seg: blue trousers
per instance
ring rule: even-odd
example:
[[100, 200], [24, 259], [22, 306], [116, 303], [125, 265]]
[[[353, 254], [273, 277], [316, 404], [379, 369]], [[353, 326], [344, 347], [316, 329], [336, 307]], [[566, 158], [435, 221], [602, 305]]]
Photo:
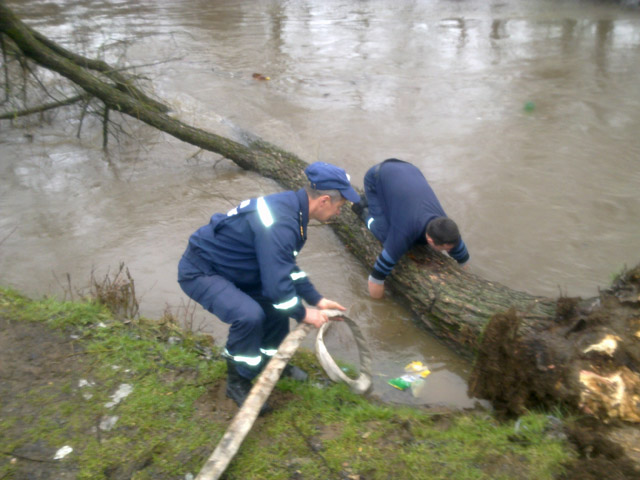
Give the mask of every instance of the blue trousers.
[[249, 380], [256, 376], [264, 365], [260, 364], [254, 365], [254, 360], [262, 358], [261, 350], [276, 350], [289, 331], [289, 317], [273, 307], [272, 303], [261, 294], [257, 286], [255, 290], [249, 289], [240, 289], [231, 281], [222, 276], [212, 272], [204, 273], [188, 259], [183, 256], [178, 265], [178, 281], [182, 289], [188, 296], [222, 321], [230, 325], [226, 346], [227, 351], [237, 362], [238, 373]]
[[366, 219], [368, 228], [381, 243], [384, 243], [388, 234], [389, 226], [382, 204], [378, 190], [378, 182], [379, 172], [381, 164], [377, 164], [368, 170], [364, 178], [364, 186], [365, 194], [368, 204], [369, 214], [369, 218]]

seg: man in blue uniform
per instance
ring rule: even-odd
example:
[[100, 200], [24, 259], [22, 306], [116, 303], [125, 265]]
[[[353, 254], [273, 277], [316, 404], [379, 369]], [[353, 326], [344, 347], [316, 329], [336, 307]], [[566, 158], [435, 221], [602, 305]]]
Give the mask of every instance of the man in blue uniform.
[[445, 251], [460, 264], [464, 265], [469, 259], [469, 254], [455, 222], [447, 217], [435, 194], [418, 168], [407, 162], [392, 158], [374, 166], [365, 175], [364, 182], [366, 201], [353, 206], [354, 211], [360, 215], [376, 238], [383, 243], [383, 249], [374, 266], [368, 280], [369, 294], [374, 298], [382, 298], [384, 291], [384, 281], [400, 258], [415, 244], [427, 244], [438, 251]]
[[[349, 177], [342, 168], [324, 162], [315, 162], [304, 171], [311, 184], [295, 192], [289, 191], [246, 200], [225, 214], [214, 214], [209, 223], [192, 234], [178, 267], [178, 282], [187, 295], [230, 326], [224, 354], [227, 360], [227, 395], [240, 406], [246, 398], [252, 386], [251, 381], [263, 368], [289, 331], [289, 318], [310, 324], [318, 328], [329, 320], [322, 309], [346, 309], [337, 302], [323, 298], [296, 263], [296, 256], [305, 244], [309, 219], [325, 221], [338, 214], [345, 201], [359, 202], [359, 196], [350, 183]], [[299, 379], [307, 376], [302, 370], [289, 368], [284, 371]], [[316, 308], [304, 307], [303, 301]]]

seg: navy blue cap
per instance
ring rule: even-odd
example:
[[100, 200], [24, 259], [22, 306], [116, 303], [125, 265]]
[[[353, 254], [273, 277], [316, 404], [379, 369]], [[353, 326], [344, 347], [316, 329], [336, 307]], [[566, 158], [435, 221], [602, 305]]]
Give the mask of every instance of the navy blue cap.
[[344, 169], [328, 163], [322, 162], [316, 162], [305, 168], [305, 173], [311, 184], [311, 187], [317, 190], [339, 190], [342, 196], [346, 199], [354, 203], [360, 202], [360, 196], [353, 188], [350, 183], [350, 178]]

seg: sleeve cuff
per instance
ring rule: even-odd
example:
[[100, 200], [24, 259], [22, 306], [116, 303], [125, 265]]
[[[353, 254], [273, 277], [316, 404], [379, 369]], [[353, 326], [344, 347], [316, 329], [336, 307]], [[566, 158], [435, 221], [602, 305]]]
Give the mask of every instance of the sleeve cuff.
[[463, 257], [464, 258], [458, 259], [456, 259], [459, 265], [464, 265], [468, 263], [470, 259], [470, 255], [468, 254]]
[[295, 322], [301, 323], [304, 319], [306, 315], [306, 309], [303, 305], [299, 305], [291, 315], [291, 319], [292, 318], [297, 321]]
[[323, 296], [317, 292], [316, 292], [312, 294], [311, 293], [304, 296], [303, 298], [306, 303], [313, 306], [316, 306], [319, 301], [322, 300]]
[[368, 280], [370, 282], [375, 284], [382, 285], [384, 284], [384, 278], [382, 279], [375, 278], [372, 273], [372, 275], [369, 275]]

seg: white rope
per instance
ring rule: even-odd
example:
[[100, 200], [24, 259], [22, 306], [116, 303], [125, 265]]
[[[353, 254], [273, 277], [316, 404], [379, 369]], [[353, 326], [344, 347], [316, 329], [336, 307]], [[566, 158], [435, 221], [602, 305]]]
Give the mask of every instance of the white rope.
[[354, 393], [362, 394], [369, 390], [372, 384], [371, 377], [371, 354], [362, 334], [357, 324], [337, 310], [323, 310], [330, 317], [341, 317], [348, 327], [350, 328], [359, 351], [360, 367], [360, 374], [356, 379], [352, 379], [346, 375], [336, 363], [326, 348], [324, 341], [324, 333], [335, 322], [330, 322], [323, 325], [319, 330], [316, 339], [315, 345], [316, 355], [319, 362], [331, 380], [338, 383], [346, 383]]
[[[260, 409], [272, 391], [284, 368], [302, 341], [312, 328], [309, 324], [300, 323], [283, 341], [275, 354], [261, 374], [214, 451], [204, 465], [195, 480], [217, 480], [224, 472], [256, 420]], [[357, 325], [338, 310], [323, 310], [329, 318], [341, 317], [351, 329], [360, 353], [360, 376], [355, 380], [351, 379], [344, 374], [336, 364], [324, 345], [323, 334], [332, 322], [326, 323], [320, 328], [316, 341], [316, 353], [321, 364], [332, 381], [348, 383], [354, 392], [363, 393], [368, 390], [371, 385], [371, 376], [370, 372], [371, 356], [363, 337]]]

